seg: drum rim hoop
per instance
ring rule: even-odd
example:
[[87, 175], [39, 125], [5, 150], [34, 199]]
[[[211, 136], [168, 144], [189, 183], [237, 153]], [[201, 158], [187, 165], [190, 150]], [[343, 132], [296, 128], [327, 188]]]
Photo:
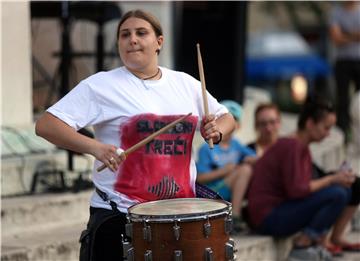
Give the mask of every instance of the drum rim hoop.
[[232, 208], [230, 203], [226, 201], [217, 199], [193, 198], [177, 198], [175, 199], [166, 199], [173, 201], [182, 201], [187, 199], [191, 199], [193, 201], [210, 201], [223, 203], [225, 207], [214, 210], [205, 212], [192, 213], [188, 213], [167, 215], [147, 215], [131, 213], [132, 209], [141, 204], [153, 203], [154, 204], [163, 200], [152, 201], [144, 203], [140, 203], [132, 206], [128, 208], [127, 217], [129, 221], [138, 222], [150, 222], [163, 223], [176, 222], [174, 221], [181, 222], [187, 222], [200, 220], [204, 220], [216, 217], [220, 217], [226, 215], [231, 215]]

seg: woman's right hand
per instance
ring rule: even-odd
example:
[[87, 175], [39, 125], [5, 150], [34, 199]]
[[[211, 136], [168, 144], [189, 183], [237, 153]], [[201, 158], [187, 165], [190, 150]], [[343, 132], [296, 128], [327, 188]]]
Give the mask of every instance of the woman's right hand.
[[332, 175], [333, 181], [333, 183], [338, 184], [345, 187], [350, 187], [355, 180], [355, 176], [351, 170], [347, 170], [345, 171], [339, 171]]
[[113, 145], [109, 144], [98, 143], [93, 149], [92, 155], [98, 160], [104, 163], [111, 171], [116, 172], [122, 162], [126, 159], [126, 155], [122, 152], [122, 150]]

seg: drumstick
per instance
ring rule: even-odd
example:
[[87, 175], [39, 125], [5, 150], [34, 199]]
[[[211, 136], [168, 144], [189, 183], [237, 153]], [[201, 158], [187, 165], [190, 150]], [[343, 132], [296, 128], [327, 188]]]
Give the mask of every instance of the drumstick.
[[[200, 46], [198, 42], [197, 45], [197, 53], [199, 72], [202, 90], [202, 94], [204, 110], [206, 118], [209, 114], [208, 105], [206, 87], [204, 73], [203, 64], [200, 51]], [[213, 149], [214, 145], [213, 144], [213, 140], [209, 138], [208, 143], [210, 148]]]
[[[119, 156], [122, 154], [123, 154], [126, 156], [131, 153], [143, 146], [151, 141], [156, 137], [173, 127], [178, 123], [180, 122], [192, 114], [193, 113], [187, 113], [189, 114], [185, 115], [178, 119], [172, 122], [155, 132], [150, 135], [121, 153]], [[105, 169], [106, 167], [106, 165], [104, 164], [97, 168], [97, 172], [99, 172]]]

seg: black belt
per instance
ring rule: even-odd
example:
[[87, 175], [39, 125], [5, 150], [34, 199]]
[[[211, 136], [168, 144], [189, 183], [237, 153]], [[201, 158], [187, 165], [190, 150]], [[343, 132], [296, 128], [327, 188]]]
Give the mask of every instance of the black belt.
[[114, 201], [110, 200], [107, 194], [99, 189], [100, 188], [95, 187], [95, 189], [97, 193], [103, 200], [104, 201], [110, 204], [111, 207], [113, 211], [120, 212], [117, 207], [117, 205]]

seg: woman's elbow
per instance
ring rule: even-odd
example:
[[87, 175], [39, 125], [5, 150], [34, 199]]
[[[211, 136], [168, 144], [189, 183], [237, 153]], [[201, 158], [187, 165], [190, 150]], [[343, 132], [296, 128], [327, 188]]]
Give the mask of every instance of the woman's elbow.
[[35, 126], [35, 134], [38, 136], [43, 137], [45, 134], [44, 135], [45, 129], [43, 121], [43, 118], [41, 118], [37, 120]]
[[51, 116], [47, 113], [46, 112], [36, 121], [35, 126], [35, 133], [36, 135], [44, 138], [47, 136], [47, 132], [51, 123]]
[[228, 133], [231, 133], [236, 129], [237, 125], [235, 120], [233, 116], [229, 113], [227, 113], [225, 117], [226, 117], [226, 121], [225, 119], [226, 124], [228, 127]]

